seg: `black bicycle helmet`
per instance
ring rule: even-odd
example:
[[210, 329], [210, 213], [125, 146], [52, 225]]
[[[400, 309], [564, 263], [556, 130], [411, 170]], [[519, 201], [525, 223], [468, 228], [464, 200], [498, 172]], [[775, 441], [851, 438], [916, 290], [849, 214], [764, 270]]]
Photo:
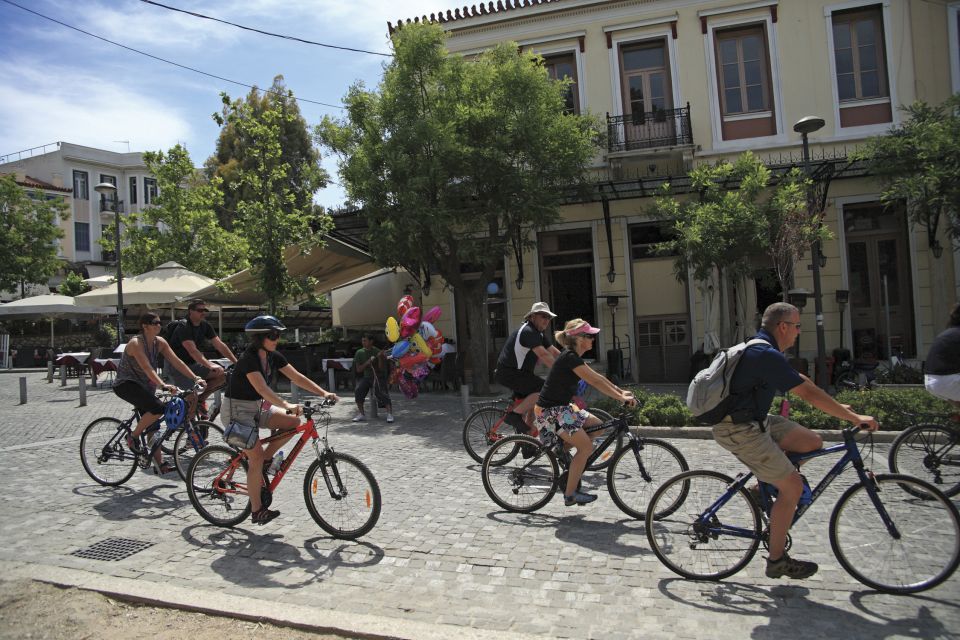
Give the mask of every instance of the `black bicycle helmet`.
[[254, 318], [247, 323], [244, 329], [246, 333], [267, 333], [273, 331], [285, 331], [286, 328], [279, 319], [271, 315], [261, 315]]

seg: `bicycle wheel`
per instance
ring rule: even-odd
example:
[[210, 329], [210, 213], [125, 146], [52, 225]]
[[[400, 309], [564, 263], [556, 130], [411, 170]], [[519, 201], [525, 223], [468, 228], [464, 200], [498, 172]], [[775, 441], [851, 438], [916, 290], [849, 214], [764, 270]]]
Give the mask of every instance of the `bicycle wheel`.
[[[623, 448], [623, 443], [624, 437], [622, 432], [601, 455], [597, 459], [594, 463], [586, 467], [586, 471], [597, 471], [609, 467], [613, 459], [619, 450]], [[614, 419], [612, 415], [601, 409], [591, 407], [587, 407], [587, 411], [599, 419], [603, 422], [608, 422]], [[611, 428], [606, 429], [589, 434], [592, 439], [594, 448], [596, 448], [604, 441]]]
[[860, 582], [875, 589], [894, 594], [913, 593], [932, 588], [950, 577], [960, 563], [960, 515], [950, 500], [928, 482], [900, 474], [875, 475], [876, 497], [896, 531], [892, 534], [881, 518], [879, 510], [864, 483], [859, 483], [847, 489], [837, 502], [830, 519], [829, 536], [833, 552], [844, 569]]
[[[666, 480], [688, 470], [688, 464], [679, 450], [665, 441], [653, 439], [638, 439], [635, 445], [639, 448], [636, 452], [632, 443], [620, 449], [613, 459], [607, 472], [607, 482], [608, 490], [615, 504], [625, 513], [634, 518], [642, 520], [646, 517], [647, 502], [657, 488]], [[679, 501], [669, 504], [664, 502], [654, 516], [656, 520], [675, 511], [679, 504]], [[683, 498], [678, 494], [678, 500]]]
[[469, 415], [464, 423], [462, 439], [465, 449], [472, 459], [478, 463], [482, 463], [486, 453], [493, 444], [502, 438], [516, 433], [515, 429], [503, 421], [505, 410], [495, 407], [481, 407]]
[[[947, 496], [952, 497], [960, 493], [960, 430], [936, 424], [920, 424], [912, 426], [905, 430], [895, 439], [889, 454], [889, 467], [891, 472], [906, 474], [930, 482]], [[909, 490], [914, 487], [904, 487]]]
[[[491, 447], [484, 458], [481, 470], [483, 486], [489, 497], [498, 505], [507, 511], [525, 513], [533, 512], [547, 504], [556, 492], [558, 485], [558, 464], [553, 451], [542, 447], [538, 440], [524, 435], [513, 435], [500, 440]], [[516, 453], [523, 444], [537, 449], [534, 456], [526, 459]]]
[[377, 523], [381, 509], [381, 496], [378, 484], [371, 471], [361, 462], [352, 456], [330, 451], [323, 461], [315, 460], [307, 470], [304, 480], [304, 498], [310, 514], [320, 527], [335, 538], [356, 539], [368, 533]]
[[[734, 481], [726, 475], [712, 471], [696, 470], [682, 473], [670, 479], [655, 492], [647, 509], [645, 523], [648, 541], [660, 561], [677, 574], [689, 579], [719, 580], [734, 574], [747, 565], [754, 556], [759, 546], [762, 526], [759, 508], [745, 490], [736, 491], [720, 508], [713, 508]], [[672, 514], [658, 518], [657, 513], [669, 512], [672, 507]]]
[[137, 468], [137, 456], [126, 445], [126, 435], [130, 433], [129, 428], [124, 428], [120, 420], [114, 418], [104, 417], [94, 421], [87, 426], [82, 434], [80, 446], [80, 456], [83, 467], [90, 477], [103, 486], [119, 486], [131, 478]]
[[174, 462], [178, 473], [182, 479], [186, 482], [188, 469], [193, 458], [198, 451], [209, 444], [216, 442], [223, 442], [223, 429], [219, 426], [210, 422], [201, 420], [193, 423], [188, 423], [181, 429], [176, 438], [173, 449]]
[[204, 448], [194, 456], [187, 473], [187, 491], [191, 503], [199, 514], [207, 521], [218, 526], [231, 527], [241, 523], [250, 513], [250, 505], [247, 492], [247, 462], [245, 458], [239, 458], [237, 452], [226, 446], [212, 445]]

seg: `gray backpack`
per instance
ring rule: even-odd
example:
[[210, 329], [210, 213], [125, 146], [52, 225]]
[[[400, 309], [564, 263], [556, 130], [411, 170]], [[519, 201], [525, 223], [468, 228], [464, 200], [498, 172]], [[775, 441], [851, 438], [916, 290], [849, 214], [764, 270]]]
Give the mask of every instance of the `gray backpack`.
[[732, 379], [740, 359], [747, 348], [759, 344], [771, 344], [766, 340], [755, 338], [718, 352], [708, 367], [697, 373], [688, 388], [686, 403], [695, 420], [701, 425], [713, 425], [718, 423], [729, 414], [735, 399], [730, 393]]

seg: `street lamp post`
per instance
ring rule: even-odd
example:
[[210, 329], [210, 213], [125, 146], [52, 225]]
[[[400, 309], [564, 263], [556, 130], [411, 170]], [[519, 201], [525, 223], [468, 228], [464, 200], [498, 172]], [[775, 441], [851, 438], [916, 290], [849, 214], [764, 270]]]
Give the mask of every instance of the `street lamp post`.
[[[118, 314], [117, 325], [118, 344], [124, 344], [124, 314], [122, 284], [121, 249], [120, 236], [120, 214], [122, 201], [115, 198], [114, 208], [115, 220], [115, 250], [116, 272], [117, 296], [117, 310]], [[118, 191], [116, 185], [108, 182], [104, 182], [95, 186], [94, 189], [97, 193], [107, 196], [111, 195], [116, 196]]]
[[[818, 236], [812, 244], [812, 272], [814, 291], [817, 348], [816, 369], [815, 379], [817, 384], [823, 388], [827, 385], [825, 378], [825, 342], [820, 272], [821, 264], [821, 243]], [[801, 135], [804, 169], [804, 173], [809, 182], [810, 176], [810, 165], [808, 135], [821, 129], [825, 123], [823, 119], [815, 116], [808, 116], [798, 120], [792, 129]], [[813, 215], [812, 186], [808, 182], [807, 189], [807, 207], [808, 215]]]

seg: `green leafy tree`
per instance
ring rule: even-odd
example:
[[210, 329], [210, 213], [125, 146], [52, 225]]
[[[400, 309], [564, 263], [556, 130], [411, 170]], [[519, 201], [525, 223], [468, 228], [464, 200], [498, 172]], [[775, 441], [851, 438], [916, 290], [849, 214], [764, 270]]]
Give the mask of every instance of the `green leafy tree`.
[[82, 275], [72, 271], [68, 271], [63, 281], [58, 288], [58, 292], [62, 295], [74, 297], [90, 290], [92, 288], [83, 281]]
[[[517, 44], [506, 43], [469, 61], [449, 54], [444, 45], [444, 31], [434, 24], [407, 24], [393, 34], [394, 55], [376, 92], [357, 84], [346, 94], [347, 116], [342, 120], [326, 117], [317, 130], [318, 140], [339, 157], [339, 173], [351, 201], [362, 206], [368, 222], [371, 253], [384, 266], [403, 266], [417, 278], [423, 272], [438, 274], [462, 297], [465, 309], [481, 310], [485, 288], [514, 242], [523, 247], [533, 246], [526, 233], [557, 221], [562, 196], [582, 179], [586, 166], [597, 150], [600, 127], [594, 118], [564, 113], [566, 83], [551, 81], [537, 56], [517, 53]], [[482, 392], [488, 389], [486, 346], [481, 337], [467, 344], [474, 366], [473, 387]], [[466, 318], [471, 336], [483, 337], [489, 333], [481, 313], [469, 313]], [[464, 265], [470, 265], [471, 277], [464, 277]]]
[[17, 184], [15, 175], [1, 175], [0, 180], [0, 290], [12, 290], [19, 288], [23, 296], [26, 283], [44, 283], [65, 265], [63, 260], [57, 257], [56, 241], [65, 235], [58, 225], [58, 220], [68, 219], [69, 213], [66, 202], [60, 197], [48, 199], [42, 191], [29, 192]]
[[[774, 184], [770, 170], [750, 152], [745, 152], [733, 162], [723, 161], [713, 165], [700, 165], [689, 173], [693, 197], [682, 201], [674, 197], [670, 184], [664, 184], [655, 200], [652, 216], [672, 221], [675, 234], [673, 239], [659, 245], [658, 251], [677, 255], [673, 269], [678, 279], [685, 281], [691, 276], [698, 281], [706, 281], [714, 277], [735, 281], [754, 272], [756, 257], [766, 254], [773, 262], [784, 293], [790, 288], [795, 264], [815, 239], [829, 237], [818, 218], [808, 213], [806, 202], [806, 181], [798, 169], [789, 172]], [[720, 339], [726, 345], [733, 339], [728, 314], [721, 312]], [[730, 309], [725, 293], [729, 287], [720, 286], [720, 309]]]
[[[307, 123], [300, 113], [297, 102], [285, 86], [283, 76], [278, 74], [268, 90], [262, 92], [254, 87], [241, 102], [245, 103], [249, 117], [260, 120], [267, 111], [281, 109], [286, 117], [279, 121], [278, 141], [280, 146], [280, 157], [289, 167], [286, 179], [292, 186], [292, 199], [287, 210], [304, 210], [310, 205], [316, 188], [316, 171], [320, 170], [322, 179], [326, 181], [326, 174], [319, 165], [320, 158]], [[228, 104], [218, 118], [222, 125], [214, 153], [206, 160], [205, 169], [208, 178], [220, 177], [223, 185], [223, 202], [217, 206], [218, 217], [223, 228], [232, 229], [241, 202], [256, 197], [256, 192], [251, 185], [240, 180], [240, 170], [256, 170], [258, 160], [249, 147], [249, 137], [239, 133], [235, 125], [228, 117]]]
[[[122, 230], [125, 241], [122, 251], [124, 270], [130, 273], [144, 273], [168, 261], [174, 261], [197, 273], [218, 279], [246, 267], [246, 244], [239, 235], [225, 230], [219, 225], [215, 211], [222, 199], [219, 177], [208, 181], [193, 165], [186, 149], [178, 144], [165, 153], [161, 151], [144, 153], [144, 161], [150, 172], [157, 178], [158, 195], [153, 205], [139, 213], [124, 216]], [[112, 224], [99, 241], [105, 251], [114, 251], [114, 232]]]
[[905, 206], [911, 223], [927, 229], [934, 247], [939, 244], [936, 235], [940, 222], [944, 222], [947, 235], [956, 240], [960, 238], [960, 94], [955, 94], [940, 105], [932, 106], [920, 101], [906, 108], [907, 119], [887, 134], [869, 139], [858, 157], [867, 161], [870, 173], [878, 176], [885, 186], [880, 199], [889, 206]]
[[311, 199], [317, 190], [326, 184], [326, 174], [319, 165], [316, 154], [291, 154], [286, 150], [285, 143], [288, 132], [302, 120], [291, 91], [284, 91], [282, 98], [271, 93], [264, 103], [258, 100], [231, 100], [228, 95], [222, 93], [223, 111], [213, 117], [223, 128], [231, 128], [236, 147], [244, 149], [243, 162], [238, 163], [232, 179], [233, 189], [242, 196], [237, 200], [234, 227], [248, 242], [251, 268], [267, 298], [270, 312], [275, 314], [282, 301], [313, 296], [316, 282], [314, 278], [294, 278], [288, 273], [284, 257], [295, 247], [306, 253], [323, 246], [323, 236], [333, 224], [328, 215], [316, 211]]

